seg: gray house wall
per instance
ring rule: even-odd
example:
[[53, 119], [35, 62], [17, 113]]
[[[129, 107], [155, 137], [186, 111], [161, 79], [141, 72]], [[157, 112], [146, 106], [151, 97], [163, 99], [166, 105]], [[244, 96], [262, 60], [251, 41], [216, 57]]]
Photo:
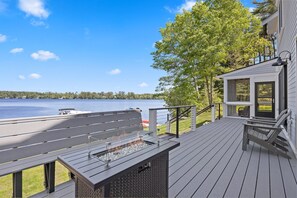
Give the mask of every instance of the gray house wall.
[[[292, 61], [288, 65], [288, 106], [292, 111], [292, 118], [291, 122], [288, 127], [288, 131], [291, 139], [296, 149], [297, 145], [297, 129], [296, 125], [297, 121], [297, 78], [296, 51], [297, 45], [296, 41], [297, 35], [297, 0], [282, 0], [282, 6], [283, 8], [281, 13], [279, 10], [279, 14], [282, 13], [283, 25], [278, 35], [278, 40], [279, 52], [285, 50], [289, 50], [292, 54]], [[280, 0], [277, 2], [279, 6]]]

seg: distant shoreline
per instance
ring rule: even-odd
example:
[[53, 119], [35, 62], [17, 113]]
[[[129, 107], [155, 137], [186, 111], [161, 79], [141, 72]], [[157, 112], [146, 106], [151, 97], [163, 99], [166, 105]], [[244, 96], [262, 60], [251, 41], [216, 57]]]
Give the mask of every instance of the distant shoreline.
[[164, 99], [164, 97], [162, 93], [157, 93], [151, 94], [149, 93], [137, 94], [133, 92], [126, 92], [122, 91], [118, 92], [67, 92], [63, 93], [51, 92], [37, 92], [17, 91], [0, 91], [0, 99], [130, 99], [134, 100], [139, 99]]
[[159, 98], [141, 98], [129, 99], [113, 98], [99, 98], [95, 99], [93, 98], [72, 98], [74, 99], [68, 98], [63, 99], [55, 98], [0, 98], [0, 100], [13, 100], [11, 99], [20, 100], [164, 100], [163, 98], [157, 99]]

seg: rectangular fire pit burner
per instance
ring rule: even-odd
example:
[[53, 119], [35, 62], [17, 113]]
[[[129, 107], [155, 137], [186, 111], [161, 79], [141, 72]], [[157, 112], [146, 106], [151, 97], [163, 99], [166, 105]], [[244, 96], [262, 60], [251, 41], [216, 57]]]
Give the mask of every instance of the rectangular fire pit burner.
[[75, 196], [78, 197], [168, 197], [168, 169], [169, 151], [179, 146], [178, 142], [166, 140], [161, 140], [156, 142], [153, 138], [149, 137], [144, 138], [140, 137], [132, 140], [125, 140], [118, 143], [107, 143], [90, 150], [86, 149], [85, 152], [74, 153], [58, 157], [59, 161], [71, 171], [75, 176]]
[[98, 153], [93, 154], [93, 156], [104, 162], [111, 162], [125, 156], [135, 152], [143, 149], [150, 145], [154, 144], [155, 143], [143, 140], [140, 137], [140, 139], [118, 146], [111, 148], [107, 148], [109, 149]]

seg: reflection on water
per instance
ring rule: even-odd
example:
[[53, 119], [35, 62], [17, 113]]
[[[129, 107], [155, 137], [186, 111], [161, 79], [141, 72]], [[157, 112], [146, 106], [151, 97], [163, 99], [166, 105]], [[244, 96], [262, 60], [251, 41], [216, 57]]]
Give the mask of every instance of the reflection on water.
[[163, 107], [166, 103], [162, 100], [68, 100], [46, 99], [0, 99], [0, 119], [8, 118], [29, 117], [40, 116], [57, 115], [59, 109], [64, 108], [74, 108], [78, 110], [85, 111], [100, 112], [104, 111], [125, 110], [131, 108], [140, 108], [142, 111], [142, 115], [143, 119], [148, 119], [149, 115], [148, 109], [151, 108]]

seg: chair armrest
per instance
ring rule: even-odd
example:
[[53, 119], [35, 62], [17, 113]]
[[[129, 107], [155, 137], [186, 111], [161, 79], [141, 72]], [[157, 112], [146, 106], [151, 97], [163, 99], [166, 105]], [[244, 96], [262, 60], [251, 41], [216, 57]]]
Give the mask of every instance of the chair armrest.
[[254, 123], [259, 124], [269, 125], [273, 125], [277, 122], [271, 121], [257, 120], [249, 119], [251, 120], [247, 120], [247, 123], [252, 123], [250, 124]]
[[275, 118], [259, 117], [256, 117], [252, 116], [252, 119], [263, 120], [271, 121], [275, 121]]
[[244, 123], [244, 126], [255, 128], [267, 129], [272, 130], [280, 130], [281, 132], [282, 128], [281, 128], [269, 126], [258, 125], [252, 124]]
[[251, 120], [258, 121], [273, 122], [277, 122], [277, 120], [273, 119], [266, 119], [254, 118], [252, 118], [247, 120]]

